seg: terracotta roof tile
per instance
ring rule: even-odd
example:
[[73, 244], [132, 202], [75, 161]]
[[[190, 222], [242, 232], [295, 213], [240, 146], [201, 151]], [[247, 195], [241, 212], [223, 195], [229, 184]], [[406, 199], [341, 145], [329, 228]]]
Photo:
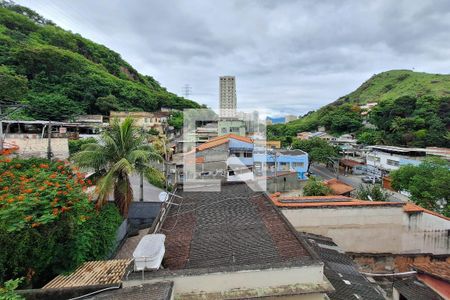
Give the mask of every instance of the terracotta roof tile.
[[423, 208], [422, 207], [412, 203], [408, 202], [409, 203], [405, 203], [404, 207], [404, 211], [407, 213], [418, 213], [422, 212], [423, 213], [427, 213], [441, 218], [446, 220], [450, 220], [450, 218], [436, 212]]
[[234, 134], [227, 134], [225, 135], [219, 136], [215, 138], [209, 140], [208, 142], [204, 143], [196, 148], [197, 151], [201, 151], [218, 146], [224, 144], [228, 142], [230, 138], [249, 143], [253, 143], [253, 140], [250, 138], [241, 136]]
[[360, 200], [338, 195], [339, 196], [316, 196], [294, 197], [286, 197], [278, 196], [280, 197], [272, 196], [271, 198], [275, 205], [279, 207], [304, 208], [323, 207], [348, 207], [352, 206], [356, 207], [361, 206], [402, 206], [404, 203], [396, 202], [370, 201]]
[[343, 195], [349, 193], [355, 189], [352, 186], [345, 183], [336, 179], [337, 178], [333, 178], [324, 182], [333, 192], [333, 194], [338, 195]]
[[434, 262], [418, 263], [412, 264], [412, 267], [418, 271], [420, 273], [424, 273], [443, 280], [450, 282], [450, 263], [449, 263], [445, 261], [439, 262]]

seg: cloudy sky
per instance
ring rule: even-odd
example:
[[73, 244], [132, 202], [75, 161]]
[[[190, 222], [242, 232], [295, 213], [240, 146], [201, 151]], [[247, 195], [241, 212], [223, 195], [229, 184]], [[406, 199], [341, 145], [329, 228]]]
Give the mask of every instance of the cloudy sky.
[[392, 69], [414, 69], [418, 71], [448, 74], [450, 69], [450, 1], [402, 0], [359, 1], [269, 0], [228, 0], [224, 1], [200, 0], [52, 0], [18, 0], [17, 3], [30, 7], [62, 27], [105, 45], [119, 53], [141, 73], [151, 75], [171, 91], [181, 95], [183, 85], [188, 84], [192, 87], [192, 99], [216, 109], [218, 101], [218, 76], [223, 75], [235, 75], [237, 79], [238, 106], [242, 109], [254, 109], [273, 115], [302, 114], [328, 103], [352, 91], [373, 74]]

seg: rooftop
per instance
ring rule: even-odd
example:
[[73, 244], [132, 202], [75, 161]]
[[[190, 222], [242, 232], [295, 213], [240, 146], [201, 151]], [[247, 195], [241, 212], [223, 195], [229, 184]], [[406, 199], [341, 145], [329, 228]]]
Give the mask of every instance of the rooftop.
[[440, 296], [425, 284], [421, 282], [414, 276], [406, 279], [400, 280], [395, 281], [393, 285], [395, 289], [399, 291], [406, 299], [411, 300], [421, 300], [425, 299], [430, 300], [443, 300]]
[[294, 197], [296, 196], [288, 197], [280, 196], [275, 194], [271, 196], [271, 198], [275, 205], [279, 207], [294, 208], [310, 208], [333, 207], [350, 207], [373, 206], [396, 206], [400, 207], [404, 205], [404, 203], [394, 202], [372, 201], [359, 200], [348, 197], [336, 195], [328, 196], [312, 196]]
[[381, 294], [377, 285], [368, 281], [366, 277], [359, 273], [357, 265], [353, 262], [351, 258], [346, 255], [344, 251], [339, 248], [333, 241], [332, 239], [322, 236], [310, 234], [306, 234], [308, 241], [313, 248], [325, 264], [324, 273], [333, 286], [335, 291], [327, 293], [331, 300], [369, 299], [367, 300], [381, 300], [385, 299]]
[[156, 283], [149, 283], [128, 287], [126, 287], [116, 290], [99, 294], [93, 297], [92, 299], [99, 300], [123, 300], [121, 299], [134, 300], [150, 299], [153, 300], [167, 300], [172, 299], [173, 282], [169, 281], [164, 281]]
[[77, 270], [69, 275], [59, 275], [44, 286], [43, 289], [78, 287], [94, 285], [115, 285], [120, 283], [132, 261], [131, 259], [115, 259], [117, 260], [95, 261], [86, 262], [76, 269]]
[[211, 139], [207, 142], [202, 144], [196, 148], [196, 151], [201, 151], [221, 145], [229, 142], [230, 139], [235, 139], [244, 142], [249, 143], [253, 143], [253, 140], [250, 138], [237, 135], [233, 134], [228, 134], [220, 136], [219, 136], [215, 138]]
[[444, 280], [450, 283], [450, 267], [449, 263], [444, 261], [440, 262], [435, 261], [437, 262], [432, 262], [416, 263], [411, 266], [419, 272], [419, 273], [423, 273], [434, 277], [439, 279]]
[[347, 184], [335, 178], [334, 178], [326, 181], [325, 180], [325, 185], [327, 185], [333, 192], [333, 194], [338, 195], [343, 195], [349, 193], [354, 190], [353, 186]]
[[164, 267], [172, 270], [183, 269], [189, 269], [208, 268], [208, 270], [220, 268], [230, 268], [235, 271], [241, 266], [248, 268], [255, 266], [259, 269], [266, 267], [274, 268], [278, 265], [303, 265], [314, 261], [312, 253], [303, 238], [299, 236], [295, 230], [263, 192], [253, 192], [246, 184], [223, 184], [221, 192], [178, 192], [183, 199], [176, 199], [178, 206], [171, 206], [170, 210], [160, 232], [166, 234], [166, 251], [164, 259]]

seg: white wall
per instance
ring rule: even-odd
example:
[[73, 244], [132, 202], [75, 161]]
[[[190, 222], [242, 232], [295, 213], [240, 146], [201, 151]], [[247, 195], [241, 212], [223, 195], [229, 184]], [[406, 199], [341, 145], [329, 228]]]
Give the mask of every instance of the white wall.
[[260, 270], [249, 270], [233, 272], [221, 272], [187, 276], [169, 276], [162, 278], [143, 280], [124, 281], [124, 286], [130, 286], [166, 280], [170, 280], [174, 282], [174, 299], [236, 299], [285, 295], [289, 293], [304, 293], [305, 295], [296, 295], [295, 299], [309, 300], [324, 299], [324, 292], [334, 289], [323, 274], [323, 264], [316, 265]]
[[386, 252], [398, 254], [417, 253], [450, 254], [450, 241], [447, 233], [450, 228], [450, 221], [436, 216], [424, 213], [409, 215], [404, 212], [402, 207], [342, 207], [334, 208], [282, 209], [283, 213], [297, 230], [327, 236], [333, 239], [335, 243], [348, 252], [371, 253], [381, 253]]
[[[26, 135], [22, 135], [22, 137], [18, 137], [14, 136], [5, 138], [5, 142], [17, 145], [20, 149], [16, 152], [19, 156], [26, 157], [47, 157], [47, 151], [48, 141], [46, 138], [42, 139], [34, 135], [34, 138], [31, 138], [31, 134], [29, 139]], [[62, 159], [66, 159], [69, 155], [68, 142], [68, 138], [51, 138], [51, 144], [52, 152], [55, 158]]]

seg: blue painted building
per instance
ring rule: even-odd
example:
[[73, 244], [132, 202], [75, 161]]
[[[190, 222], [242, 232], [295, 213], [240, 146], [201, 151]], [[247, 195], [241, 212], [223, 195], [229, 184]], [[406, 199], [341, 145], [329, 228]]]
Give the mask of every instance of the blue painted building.
[[[296, 172], [298, 180], [306, 180], [307, 178], [306, 174], [308, 167], [308, 154], [300, 150], [281, 150], [266, 152], [258, 152], [256, 149], [253, 156], [254, 162], [254, 172], [258, 175], [262, 175], [265, 169], [267, 176], [272, 176], [276, 173], [289, 172]], [[275, 173], [275, 167], [278, 170]]]

